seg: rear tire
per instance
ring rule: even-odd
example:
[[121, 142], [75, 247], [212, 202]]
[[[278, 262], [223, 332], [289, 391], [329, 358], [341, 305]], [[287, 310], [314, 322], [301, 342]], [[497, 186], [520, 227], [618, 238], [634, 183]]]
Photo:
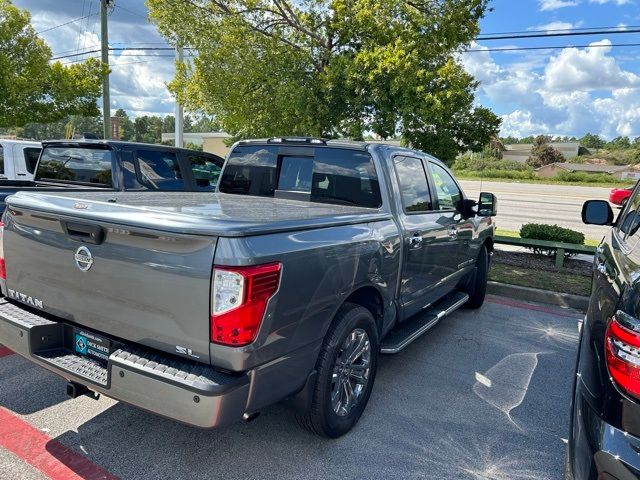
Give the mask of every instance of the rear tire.
[[370, 311], [360, 305], [345, 303], [337, 313], [326, 335], [316, 364], [317, 378], [313, 391], [311, 407], [306, 413], [296, 415], [298, 423], [304, 428], [318, 435], [329, 438], [336, 438], [348, 432], [357, 423], [367, 404], [375, 379], [379, 349], [378, 333], [375, 321]]
[[489, 257], [486, 246], [482, 245], [476, 263], [475, 273], [472, 278], [466, 290], [469, 296], [469, 299], [465, 305], [466, 308], [476, 309], [481, 307], [485, 300], [488, 278]]

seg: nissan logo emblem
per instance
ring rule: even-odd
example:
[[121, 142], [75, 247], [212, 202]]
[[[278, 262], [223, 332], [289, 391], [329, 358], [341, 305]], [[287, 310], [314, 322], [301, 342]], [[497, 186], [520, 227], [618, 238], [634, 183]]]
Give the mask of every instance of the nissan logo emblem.
[[94, 261], [91, 253], [89, 249], [85, 246], [80, 246], [76, 251], [74, 257], [76, 265], [78, 269], [84, 272], [88, 271], [92, 266]]

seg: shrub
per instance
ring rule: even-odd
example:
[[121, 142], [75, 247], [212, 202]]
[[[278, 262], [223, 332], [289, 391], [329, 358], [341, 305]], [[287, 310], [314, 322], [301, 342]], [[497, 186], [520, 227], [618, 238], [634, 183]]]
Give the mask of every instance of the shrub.
[[571, 172], [561, 171], [556, 175], [555, 179], [564, 182], [596, 183], [608, 183], [610, 184], [619, 183], [620, 181], [611, 175], [606, 173]]
[[[586, 237], [580, 232], [555, 225], [529, 223], [522, 226], [520, 230], [520, 237], [526, 239], [544, 240], [549, 241], [583, 245]], [[539, 254], [554, 255], [556, 249], [552, 248], [529, 247], [534, 253]]]
[[464, 154], [456, 159], [453, 165], [453, 171], [493, 171], [497, 170], [512, 171], [532, 171], [532, 168], [524, 163], [506, 160], [500, 160], [493, 157], [475, 158], [468, 154]]
[[541, 136], [536, 137], [533, 144], [530, 157], [527, 160], [527, 164], [532, 167], [537, 168], [554, 163], [561, 163], [565, 160], [563, 155], [557, 150], [549, 144], [549, 137]]

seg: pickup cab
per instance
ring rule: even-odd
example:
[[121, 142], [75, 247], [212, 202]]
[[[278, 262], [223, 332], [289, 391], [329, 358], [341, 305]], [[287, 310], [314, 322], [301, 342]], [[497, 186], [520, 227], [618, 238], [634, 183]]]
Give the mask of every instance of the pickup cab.
[[388, 145], [292, 138], [238, 142], [230, 151], [216, 192], [87, 193], [70, 190], [55, 193], [20, 192], [8, 198], [1, 243], [0, 282], [6, 298], [0, 301], [0, 342], [41, 366], [67, 378], [69, 395], [97, 392], [194, 426], [211, 427], [254, 418], [265, 407], [284, 400], [296, 409], [300, 424], [321, 436], [336, 437], [348, 432], [360, 418], [371, 393], [380, 354], [396, 354], [460, 306], [479, 308], [483, 303], [493, 242], [496, 198], [483, 192], [477, 202], [468, 198], [444, 163], [422, 152]]
[[[29, 176], [18, 173], [14, 180], [0, 180], [0, 214], [5, 210], [5, 198], [19, 191], [54, 192], [72, 189], [77, 193], [95, 191], [140, 191], [145, 190], [178, 191], [211, 191], [215, 189], [224, 160], [217, 155], [168, 146], [116, 141], [71, 140], [67, 141], [44, 141], [41, 146], [21, 149], [28, 160], [26, 170]], [[5, 157], [5, 169], [9, 169], [7, 159], [19, 156], [15, 152], [19, 145], [13, 144], [13, 157]]]
[[19, 180], [32, 180], [36, 164], [41, 150], [41, 146], [40, 142], [0, 139], [0, 179]]

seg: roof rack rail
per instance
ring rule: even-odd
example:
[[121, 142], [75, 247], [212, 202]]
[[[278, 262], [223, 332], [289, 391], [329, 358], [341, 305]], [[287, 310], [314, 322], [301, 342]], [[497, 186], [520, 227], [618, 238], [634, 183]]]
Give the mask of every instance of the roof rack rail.
[[292, 136], [290, 137], [273, 137], [268, 139], [266, 143], [295, 143], [318, 144], [325, 145], [327, 144], [326, 140], [321, 138], [311, 137]]

